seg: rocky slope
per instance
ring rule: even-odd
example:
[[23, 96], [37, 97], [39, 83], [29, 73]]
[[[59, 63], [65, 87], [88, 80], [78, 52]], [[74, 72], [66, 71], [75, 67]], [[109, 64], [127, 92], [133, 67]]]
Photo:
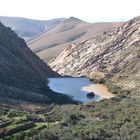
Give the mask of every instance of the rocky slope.
[[112, 28], [118, 27], [123, 23], [88, 23], [74, 17], [70, 17], [62, 22], [57, 26], [48, 31], [44, 32], [43, 33], [27, 42], [29, 47], [42, 59], [46, 62], [56, 55], [64, 50], [67, 46], [73, 42], [78, 42], [91, 37], [91, 36], [95, 36], [104, 31]]
[[2, 97], [3, 98], [17, 100], [22, 100], [34, 102], [48, 102], [53, 100], [54, 98], [54, 103], [56, 97], [52, 97], [56, 95], [52, 93], [46, 85], [48, 81], [47, 82], [47, 77], [54, 77], [58, 76], [58, 74], [51, 70], [49, 66], [46, 65], [43, 61], [39, 59], [39, 57], [34, 54], [27, 46], [24, 40], [18, 37], [11, 29], [6, 27], [0, 23], [0, 102]]
[[35, 36], [41, 33], [42, 32], [47, 31], [52, 28], [56, 26], [61, 23], [64, 19], [62, 18], [58, 19], [46, 20], [42, 21], [44, 20], [36, 20], [24, 18], [14, 17], [8, 17], [0, 16], [0, 21], [6, 26], [12, 28], [12, 30], [14, 30], [18, 35], [19, 36], [27, 40], [30, 39]]
[[137, 17], [129, 21], [120, 27], [112, 31], [108, 31], [104, 32], [100, 35], [90, 39], [82, 41], [82, 42], [76, 44], [72, 44], [57, 57], [49, 62], [49, 64], [53, 69], [54, 70], [63, 75], [67, 75], [78, 76], [83, 75], [88, 76], [91, 78], [103, 78], [107, 76], [110, 78], [119, 80], [118, 84], [126, 86], [131, 88], [138, 87], [140, 84], [140, 77], [139, 79], [140, 71], [139, 72], [140, 67], [140, 17]]

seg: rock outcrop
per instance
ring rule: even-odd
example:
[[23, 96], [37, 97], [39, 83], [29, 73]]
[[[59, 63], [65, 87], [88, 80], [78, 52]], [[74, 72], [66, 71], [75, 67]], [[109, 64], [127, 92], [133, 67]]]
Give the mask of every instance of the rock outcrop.
[[114, 79], [116, 78], [120, 79], [120, 84], [131, 87], [132, 88], [138, 86], [139, 86], [140, 82], [139, 80], [140, 70], [139, 72], [140, 66], [140, 17], [137, 17], [127, 22], [123, 25], [121, 27], [117, 28], [112, 31], [107, 31], [102, 33], [102, 34], [90, 39], [84, 41], [77, 44], [74, 44], [70, 46], [65, 50], [61, 53], [60, 52], [59, 56], [50, 61], [49, 64], [53, 69], [54, 70], [63, 75], [82, 76], [80, 75], [88, 76], [91, 78], [99, 77], [102, 78], [109, 76]]

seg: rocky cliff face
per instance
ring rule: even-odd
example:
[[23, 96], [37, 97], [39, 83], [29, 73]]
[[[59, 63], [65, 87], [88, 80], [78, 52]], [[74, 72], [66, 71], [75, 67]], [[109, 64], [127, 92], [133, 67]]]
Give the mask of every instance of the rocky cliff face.
[[115, 79], [115, 78], [119, 79], [121, 85], [122, 83], [126, 86], [128, 86], [132, 88], [138, 86], [139, 86], [140, 82], [139, 80], [140, 70], [139, 72], [140, 66], [140, 17], [137, 17], [129, 21], [120, 27], [112, 31], [103, 32], [101, 35], [95, 37], [84, 41], [77, 44], [73, 44], [70, 46], [65, 50], [57, 57], [49, 62], [49, 64], [54, 70], [63, 75], [71, 75], [76, 76], [83, 75], [91, 77], [89, 78], [98, 77], [104, 77], [108, 75], [112, 78]]
[[48, 95], [52, 92], [46, 86], [47, 81], [47, 77], [53, 77], [58, 76], [58, 74], [51, 70], [49, 66], [48, 66], [33, 53], [26, 45], [25, 41], [17, 36], [10, 28], [7, 28], [0, 23], [0, 97], [24, 100], [35, 101], [49, 101]]

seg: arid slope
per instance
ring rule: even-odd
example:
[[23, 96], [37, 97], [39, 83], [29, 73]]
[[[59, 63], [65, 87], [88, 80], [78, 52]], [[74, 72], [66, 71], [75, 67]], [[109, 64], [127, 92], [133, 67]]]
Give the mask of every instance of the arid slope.
[[140, 81], [139, 77], [140, 73], [139, 68], [140, 70], [140, 34], [140, 17], [136, 17], [113, 31], [109, 31], [105, 32], [101, 35], [95, 37], [84, 41], [83, 42], [74, 44], [69, 47], [61, 53], [58, 57], [54, 59], [49, 63], [52, 68], [59, 73], [65, 75], [71, 75], [76, 76], [83, 75], [87, 76], [91, 78], [99, 77], [103, 77], [110, 76], [110, 78], [115, 79], [119, 79], [120, 85], [123, 85], [132, 88], [137, 87], [140, 85]]
[[55, 77], [59, 75], [55, 72], [41, 60], [28, 48], [24, 40], [18, 37], [11, 29], [6, 27], [0, 23], [0, 90], [0, 102], [5, 100], [13, 100], [17, 101], [17, 102], [21, 100], [35, 102], [42, 102], [48, 103], [54, 99], [54, 103], [55, 101], [55, 95], [47, 86], [47, 81], [48, 83], [47, 77]]
[[0, 16], [0, 22], [2, 22], [5, 26], [9, 27], [16, 32], [18, 36], [24, 38], [26, 40], [30, 39], [35, 36], [40, 34], [41, 33], [45, 31], [47, 31], [61, 23], [63, 20], [64, 22], [64, 18], [48, 20], [36, 20], [24, 18], [16, 17], [8, 17]]
[[119, 27], [122, 23], [88, 23], [76, 18], [72, 17], [68, 19], [67, 19], [63, 22], [57, 26], [48, 31], [43, 33], [39, 36], [36, 37], [29, 41], [28, 42], [28, 46], [42, 59], [47, 62], [48, 61], [53, 57], [57, 55], [61, 52], [69, 45], [74, 42], [78, 42], [88, 38], [93, 37], [109, 29], [111, 29], [115, 27]]

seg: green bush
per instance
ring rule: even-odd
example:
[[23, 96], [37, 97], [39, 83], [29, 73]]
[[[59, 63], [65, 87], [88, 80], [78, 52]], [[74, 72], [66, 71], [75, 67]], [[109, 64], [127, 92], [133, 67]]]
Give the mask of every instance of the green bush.
[[31, 122], [27, 122], [27, 123], [22, 124], [12, 127], [14, 128], [9, 128], [5, 133], [5, 135], [11, 135], [20, 131], [26, 130], [35, 126], [35, 124]]
[[114, 94], [118, 94], [121, 90], [121, 87], [113, 83], [107, 82], [106, 84], [109, 91], [110, 92]]

